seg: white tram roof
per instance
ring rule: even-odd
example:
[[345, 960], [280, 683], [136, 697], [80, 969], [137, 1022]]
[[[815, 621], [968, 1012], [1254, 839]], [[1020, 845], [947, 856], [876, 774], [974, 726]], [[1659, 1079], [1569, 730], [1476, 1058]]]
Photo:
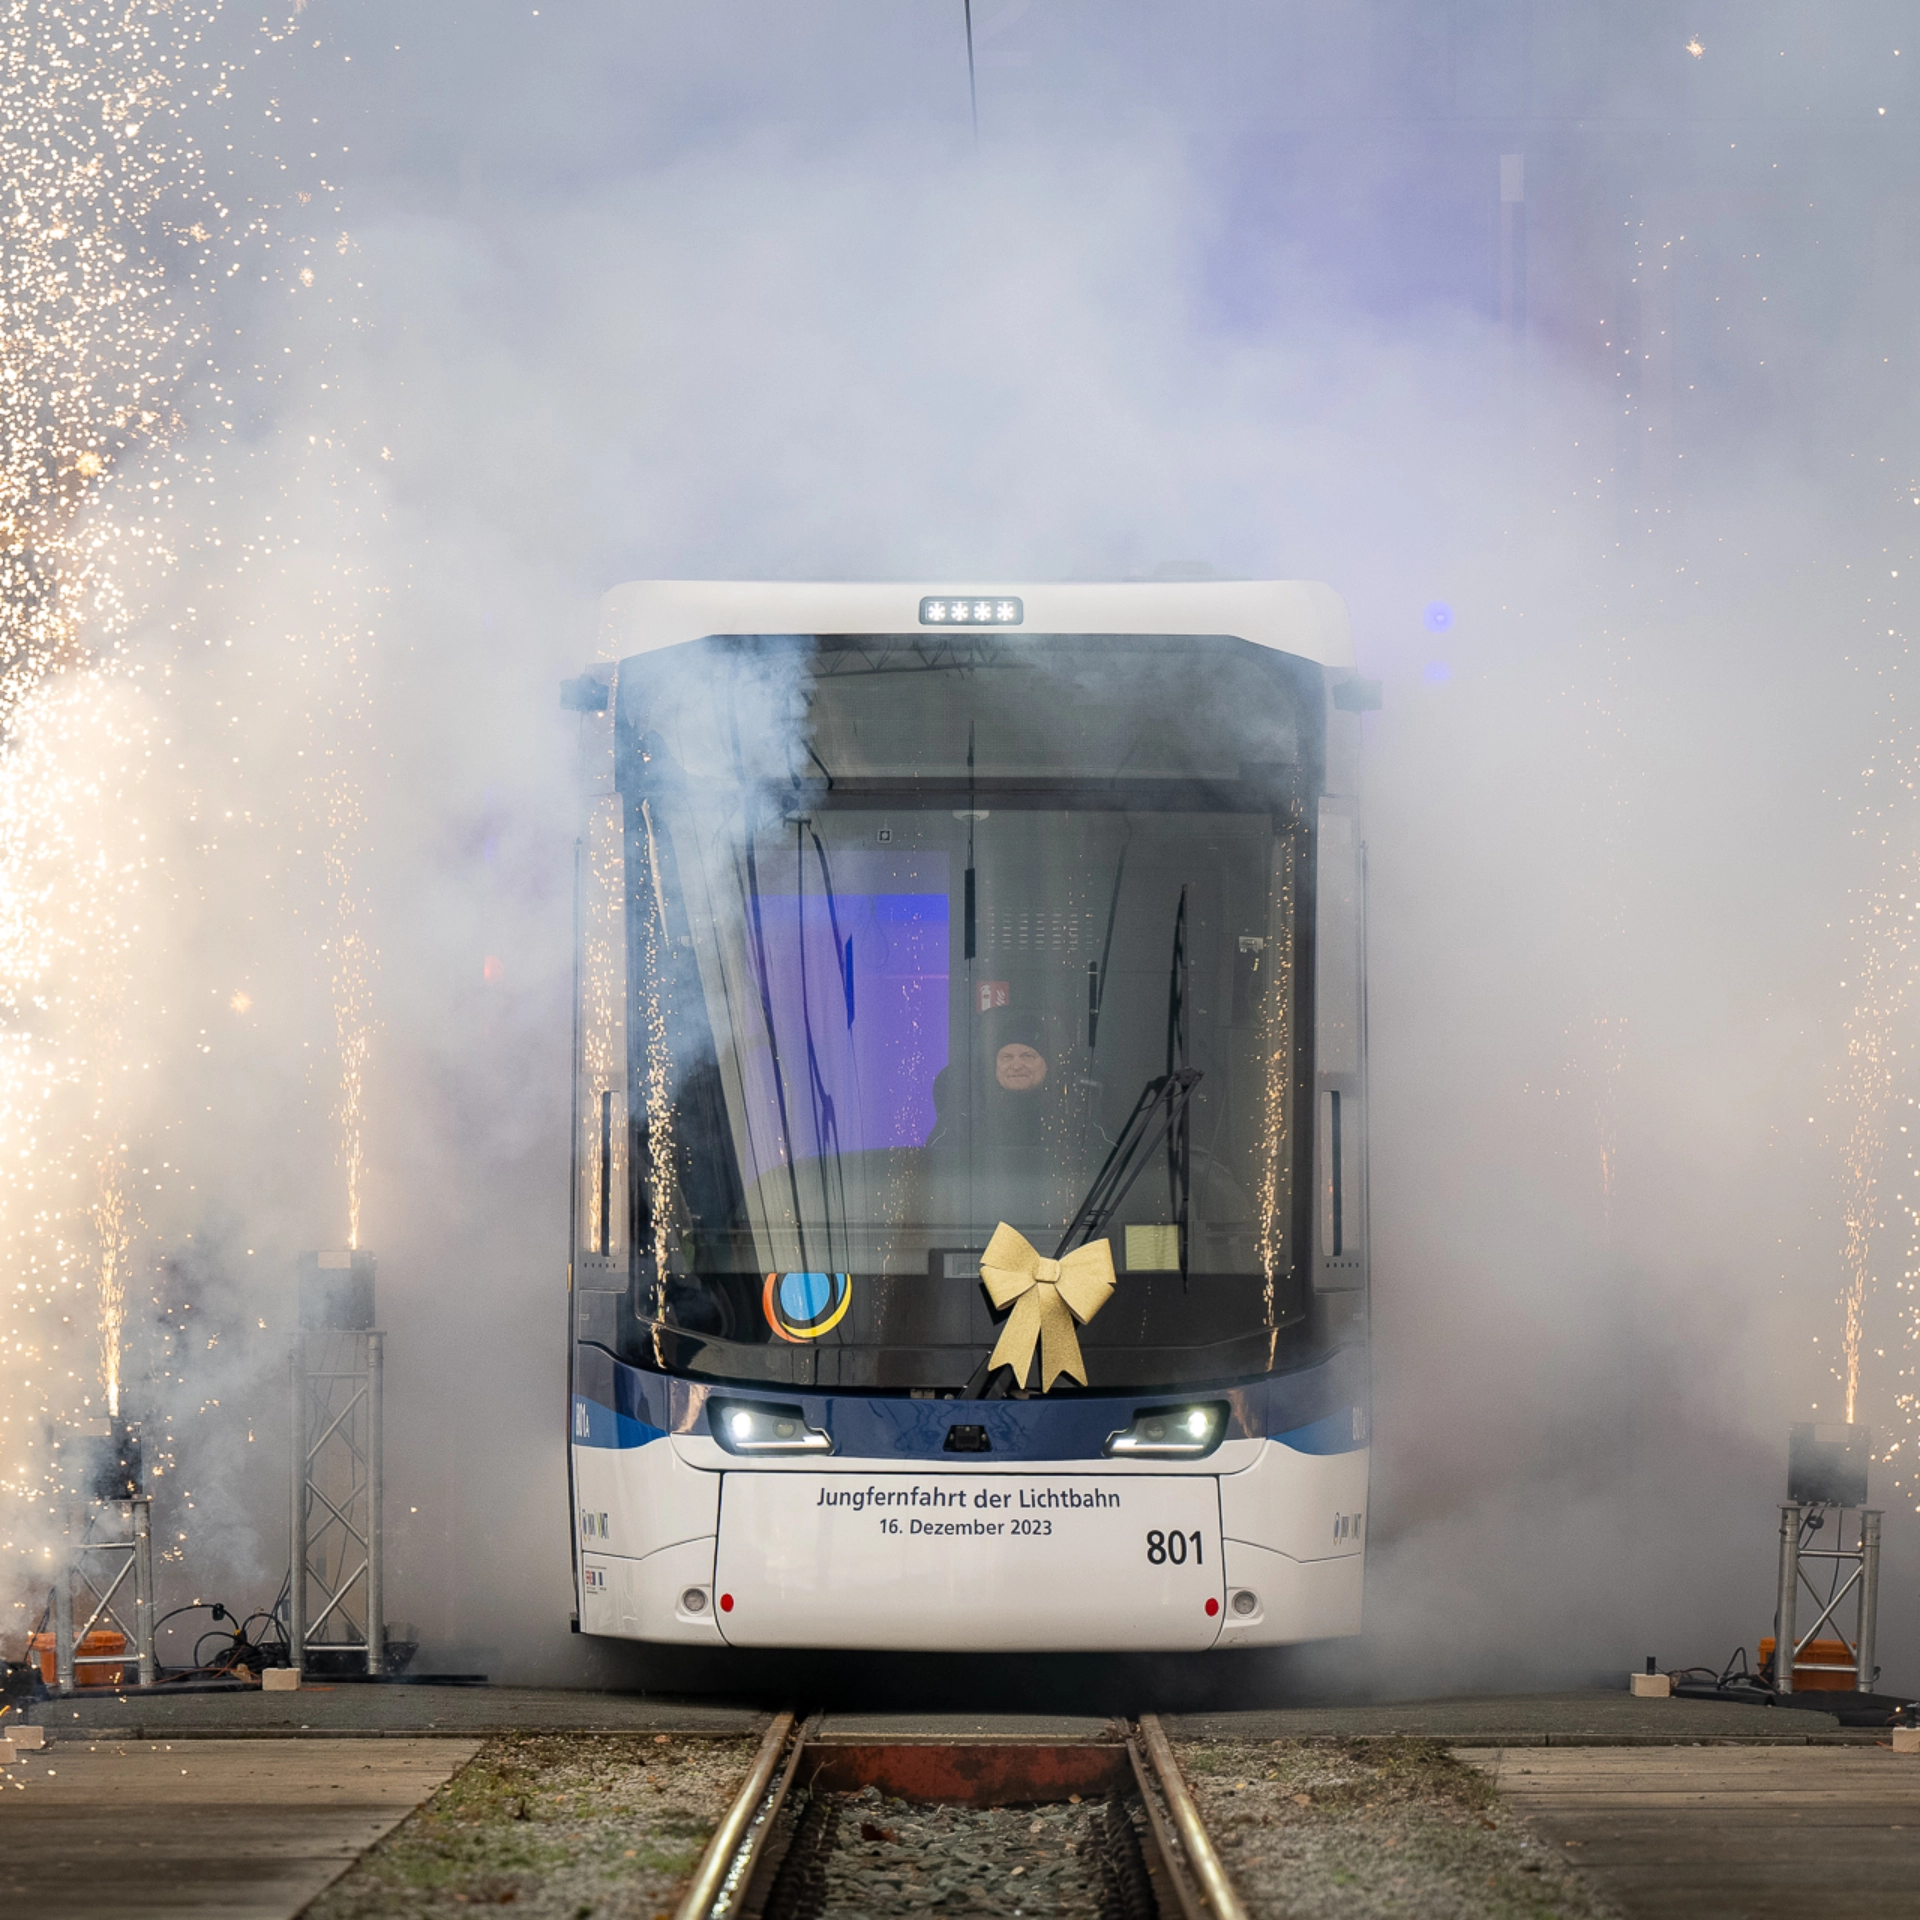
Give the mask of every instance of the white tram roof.
[[1343, 599], [1331, 587], [1313, 581], [1195, 581], [1024, 583], [975, 579], [889, 583], [856, 582], [636, 581], [614, 587], [601, 598], [601, 649], [618, 658], [712, 635], [736, 633], [896, 634], [956, 630], [927, 626], [920, 617], [923, 599], [1019, 599], [1025, 616], [1013, 631], [1060, 634], [1230, 635], [1346, 673], [1354, 669], [1350, 614]]

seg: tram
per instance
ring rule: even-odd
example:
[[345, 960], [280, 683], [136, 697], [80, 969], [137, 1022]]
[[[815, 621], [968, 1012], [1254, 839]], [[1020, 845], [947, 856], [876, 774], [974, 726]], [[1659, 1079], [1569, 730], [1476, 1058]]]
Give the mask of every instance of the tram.
[[1317, 583], [1220, 581], [1047, 585], [965, 581], [940, 585], [640, 582], [605, 597], [602, 662], [562, 688], [583, 737], [570, 1264], [570, 1474], [579, 1631], [685, 1645], [941, 1650], [1193, 1650], [1351, 1635], [1360, 1629], [1369, 1461], [1368, 1174], [1359, 713], [1378, 698], [1355, 673], [1345, 604]]

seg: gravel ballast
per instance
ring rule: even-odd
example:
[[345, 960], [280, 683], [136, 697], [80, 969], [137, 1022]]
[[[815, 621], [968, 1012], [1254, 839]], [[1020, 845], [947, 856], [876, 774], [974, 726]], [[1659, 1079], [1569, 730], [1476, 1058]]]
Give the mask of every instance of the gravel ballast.
[[1258, 1920], [1374, 1920], [1394, 1915], [1433, 1920], [1612, 1920], [1615, 1912], [1573, 1867], [1563, 1851], [1544, 1841], [1504, 1804], [1489, 1781], [1432, 1740], [1398, 1739], [1340, 1742], [1177, 1743], [1178, 1761], [1226, 1868]]
[[508, 1735], [488, 1741], [472, 1761], [308, 1907], [301, 1920], [426, 1920], [481, 1906], [509, 1907], [532, 1920], [650, 1920], [667, 1912], [749, 1770], [757, 1743], [749, 1738], [563, 1735]]
[[[1177, 1742], [1177, 1757], [1223, 1861], [1257, 1920], [1614, 1920], [1614, 1913], [1567, 1859], [1504, 1805], [1489, 1780], [1432, 1740]], [[753, 1761], [753, 1739], [559, 1734], [499, 1736], [304, 1911], [303, 1920], [435, 1920], [475, 1906], [510, 1907], [534, 1920], [652, 1920], [667, 1914]], [[834, 1849], [824, 1862], [828, 1920], [887, 1920], [914, 1914], [1091, 1920], [1100, 1910], [1096, 1801], [985, 1809], [910, 1803], [873, 1789], [835, 1796]]]
[[1099, 1803], [1064, 1803], [978, 1809], [946, 1804], [914, 1804], [886, 1796], [871, 1786], [858, 1794], [838, 1796], [837, 1847], [827, 1863], [827, 1914], [831, 1920], [863, 1920], [925, 1912], [939, 1915], [1064, 1916], [1093, 1920], [1097, 1912], [1091, 1823]]

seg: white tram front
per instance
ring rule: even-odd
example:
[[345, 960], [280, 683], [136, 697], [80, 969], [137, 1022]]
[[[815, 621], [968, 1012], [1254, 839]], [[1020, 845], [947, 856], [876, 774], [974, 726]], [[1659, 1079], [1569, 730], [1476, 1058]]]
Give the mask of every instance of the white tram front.
[[579, 1628], [590, 1634], [691, 1644], [951, 1650], [1199, 1649], [1354, 1634], [1360, 1625], [1368, 1471], [1367, 1197], [1361, 852], [1356, 817], [1361, 709], [1345, 605], [1325, 586], [1291, 582], [929, 586], [640, 582], [605, 599], [603, 663], [565, 687], [584, 739], [572, 1196], [570, 1450]]

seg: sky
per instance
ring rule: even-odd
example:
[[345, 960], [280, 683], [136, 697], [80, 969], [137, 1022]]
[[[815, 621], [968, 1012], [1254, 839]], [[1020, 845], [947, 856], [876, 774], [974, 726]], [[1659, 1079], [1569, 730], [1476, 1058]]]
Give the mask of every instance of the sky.
[[[199, 30], [210, 99], [174, 89], [204, 185], [178, 163], [144, 226], [182, 319], [159, 379], [173, 424], [117, 463], [91, 512], [124, 522], [159, 475], [112, 645], [108, 730], [47, 723], [45, 752], [99, 808], [72, 830], [126, 855], [115, 911], [140, 961], [100, 972], [63, 1060], [117, 1093], [49, 1133], [45, 1159], [81, 1170], [110, 1112], [126, 1167], [161, 1168], [130, 1239], [129, 1346], [177, 1433], [178, 1581], [266, 1605], [284, 1562], [284, 1361], [294, 1256], [348, 1230], [342, 1128], [361, 1129], [360, 1244], [377, 1251], [388, 1347], [390, 1615], [418, 1626], [424, 1664], [514, 1678], [749, 1686], [754, 1677], [571, 1639], [562, 1433], [572, 742], [554, 684], [598, 655], [597, 596], [633, 577], [1139, 577], [1169, 564], [1332, 583], [1386, 704], [1366, 722], [1377, 1392], [1369, 1630], [1355, 1645], [1155, 1679], [1180, 1688], [1428, 1690], [1582, 1680], [1641, 1662], [1716, 1665], [1767, 1630], [1787, 1423], [1835, 1416], [1849, 1278], [1863, 1287], [1859, 1416], [1884, 1436], [1889, 1677], [1912, 1642], [1911, 1343], [1904, 900], [1918, 895], [1901, 578], [1913, 564], [1913, 60], [1894, 7], [1258, 5], [979, 0], [973, 111], [960, 5], [462, 8], [311, 0], [291, 15], [225, 10]], [[78, 1278], [28, 1331], [87, 1381]], [[47, 847], [48, 779], [19, 776], [23, 848]], [[14, 1365], [9, 1417], [27, 1423], [47, 1391]], [[367, 1059], [353, 1102], [339, 1088], [342, 1047]], [[1119, 1669], [1073, 1680], [1093, 1693], [1147, 1682]]]

